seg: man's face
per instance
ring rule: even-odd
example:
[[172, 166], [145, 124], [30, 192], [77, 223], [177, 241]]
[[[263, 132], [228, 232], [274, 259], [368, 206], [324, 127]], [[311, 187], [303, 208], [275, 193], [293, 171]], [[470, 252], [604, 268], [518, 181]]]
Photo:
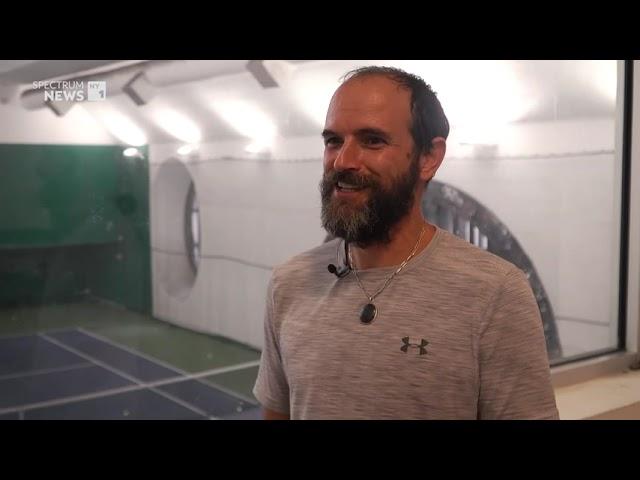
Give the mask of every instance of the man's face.
[[323, 136], [325, 141], [324, 162], [324, 174], [320, 186], [322, 201], [322, 220], [324, 228], [331, 234], [363, 247], [375, 244], [384, 244], [390, 241], [389, 230], [400, 220], [408, 214], [414, 203], [416, 187], [419, 177], [419, 162], [414, 153], [414, 144], [410, 131], [411, 119], [409, 91], [400, 87], [393, 81], [381, 76], [365, 76], [349, 80], [336, 91], [329, 106]]

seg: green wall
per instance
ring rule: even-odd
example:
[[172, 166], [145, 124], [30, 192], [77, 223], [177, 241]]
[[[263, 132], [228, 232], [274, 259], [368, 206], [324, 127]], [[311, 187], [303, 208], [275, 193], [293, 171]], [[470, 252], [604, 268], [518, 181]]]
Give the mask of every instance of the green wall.
[[142, 149], [144, 159], [124, 157], [120, 146], [6, 145], [0, 145], [0, 305], [32, 304], [68, 301], [88, 294], [116, 302], [136, 311], [149, 312], [151, 307], [148, 185], [149, 172], [146, 148]]

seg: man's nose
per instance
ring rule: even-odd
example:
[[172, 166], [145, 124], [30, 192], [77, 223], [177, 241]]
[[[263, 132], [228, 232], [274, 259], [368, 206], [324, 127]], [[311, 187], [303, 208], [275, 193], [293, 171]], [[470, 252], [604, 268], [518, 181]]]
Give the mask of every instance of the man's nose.
[[333, 165], [334, 169], [338, 171], [347, 170], [359, 170], [362, 164], [361, 151], [357, 143], [354, 139], [345, 139], [334, 160]]

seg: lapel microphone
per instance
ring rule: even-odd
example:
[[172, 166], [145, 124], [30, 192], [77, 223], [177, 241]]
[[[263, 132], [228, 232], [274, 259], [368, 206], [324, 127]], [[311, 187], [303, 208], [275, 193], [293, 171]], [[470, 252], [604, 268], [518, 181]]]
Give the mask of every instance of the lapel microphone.
[[[347, 246], [346, 241], [344, 246], [345, 250], [345, 255], [346, 265], [341, 267], [337, 267], [333, 264], [329, 264], [327, 268], [330, 273], [334, 274], [338, 278], [343, 278], [351, 272], [351, 268], [347, 259]], [[338, 254], [340, 246], [338, 244], [338, 249], [336, 253], [337, 262], [339, 265], [339, 256]]]
[[338, 278], [342, 278], [350, 273], [351, 269], [347, 266], [345, 266], [339, 269], [333, 264], [329, 264], [327, 268], [329, 272], [335, 274]]

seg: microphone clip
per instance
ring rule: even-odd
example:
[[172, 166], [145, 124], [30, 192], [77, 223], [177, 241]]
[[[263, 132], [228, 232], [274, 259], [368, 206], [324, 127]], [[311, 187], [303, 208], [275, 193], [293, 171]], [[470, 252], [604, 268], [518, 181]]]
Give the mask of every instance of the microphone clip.
[[352, 270], [347, 266], [345, 266], [339, 269], [333, 264], [331, 264], [327, 267], [329, 272], [334, 274], [337, 278], [342, 278], [349, 274]]
[[[345, 256], [345, 265], [341, 267], [337, 267], [333, 264], [329, 264], [327, 268], [330, 273], [334, 274], [338, 278], [342, 278], [348, 275], [351, 271], [351, 267], [348, 259], [347, 244], [348, 243], [344, 242]], [[338, 253], [341, 245], [339, 245], [336, 253], [337, 263], [340, 264], [340, 257]]]

